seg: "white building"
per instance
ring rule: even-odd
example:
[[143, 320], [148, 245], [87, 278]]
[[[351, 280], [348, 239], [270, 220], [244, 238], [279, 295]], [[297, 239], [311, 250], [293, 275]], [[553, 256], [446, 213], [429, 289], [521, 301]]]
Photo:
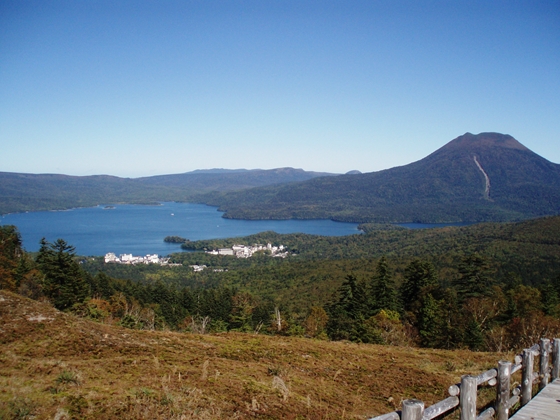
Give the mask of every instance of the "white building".
[[109, 262], [119, 263], [120, 261], [118, 257], [113, 253], [107, 253], [104, 259], [105, 263], [111, 263]]
[[170, 258], [161, 258], [156, 254], [149, 254], [144, 257], [138, 256], [134, 256], [131, 254], [121, 254], [119, 258], [113, 253], [107, 253], [104, 258], [105, 263], [135, 264], [155, 264], [175, 266], [180, 266], [183, 264], [169, 264]]
[[157, 254], [153, 254], [151, 255], [149, 254], [144, 257], [144, 261], [142, 261], [146, 264], [151, 264], [149, 263], [158, 264], [160, 261], [159, 257]]

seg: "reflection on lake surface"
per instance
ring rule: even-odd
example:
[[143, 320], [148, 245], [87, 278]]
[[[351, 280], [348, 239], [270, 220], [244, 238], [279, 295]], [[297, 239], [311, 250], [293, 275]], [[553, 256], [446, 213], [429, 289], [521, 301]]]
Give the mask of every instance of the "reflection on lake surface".
[[166, 243], [162, 240], [167, 236], [176, 235], [193, 240], [235, 237], [245, 236], [266, 231], [274, 231], [278, 233], [304, 233], [331, 236], [341, 236], [359, 233], [356, 223], [342, 223], [329, 220], [246, 220], [223, 219], [215, 207], [198, 204], [166, 202], [156, 206], [134, 205], [116, 205], [58, 211], [33, 212], [3, 215], [0, 219], [2, 225], [11, 224], [17, 226], [22, 236], [24, 246], [27, 251], [33, 252], [39, 250], [39, 241], [44, 237], [51, 243], [60, 237], [75, 247], [78, 255], [103, 255], [109, 252], [117, 254], [130, 253], [137, 255], [156, 254], [165, 255], [182, 250], [179, 245]]

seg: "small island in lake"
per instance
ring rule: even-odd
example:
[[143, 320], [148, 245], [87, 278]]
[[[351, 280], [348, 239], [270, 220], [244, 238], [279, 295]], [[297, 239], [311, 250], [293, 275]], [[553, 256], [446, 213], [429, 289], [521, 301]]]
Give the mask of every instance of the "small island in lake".
[[164, 238], [164, 242], [169, 243], [175, 243], [182, 244], [189, 241], [188, 239], [178, 236], [167, 236]]

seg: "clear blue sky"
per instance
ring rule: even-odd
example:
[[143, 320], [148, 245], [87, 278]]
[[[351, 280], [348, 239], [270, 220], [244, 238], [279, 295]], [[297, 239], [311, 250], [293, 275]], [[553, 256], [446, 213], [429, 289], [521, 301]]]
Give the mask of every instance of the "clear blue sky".
[[289, 166], [309, 170], [342, 173], [354, 169], [371, 172], [417, 161], [464, 132], [494, 131], [509, 134], [546, 159], [560, 164], [560, 1], [448, 1], [350, 0], [158, 1], [52, 1], [0, 0], [0, 171], [81, 175], [104, 174], [131, 177], [183, 172], [209, 168], [273, 168]]

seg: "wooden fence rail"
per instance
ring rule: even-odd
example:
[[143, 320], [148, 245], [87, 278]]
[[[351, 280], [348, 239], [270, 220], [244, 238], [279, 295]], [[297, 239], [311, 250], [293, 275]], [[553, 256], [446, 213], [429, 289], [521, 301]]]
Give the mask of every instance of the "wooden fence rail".
[[[542, 338], [538, 344], [526, 349], [519, 355], [515, 356], [514, 362], [499, 360], [497, 367], [475, 376], [469, 375], [462, 376], [460, 384], [451, 385], [448, 390], [449, 397], [426, 408], [423, 402], [415, 399], [408, 399], [403, 401], [401, 411], [396, 411], [375, 417], [369, 420], [430, 420], [445, 414], [450, 414], [455, 408], [459, 406], [461, 420], [505, 420], [509, 418], [511, 408], [519, 403], [521, 407], [527, 404], [533, 397], [533, 385], [537, 383], [539, 392], [551, 381], [560, 377], [560, 338], [550, 339]], [[496, 398], [493, 406], [488, 408], [477, 415], [477, 395], [478, 387], [484, 384], [496, 387]], [[511, 376], [520, 369], [522, 373], [522, 379], [519, 385], [511, 390]], [[539, 357], [538, 372], [534, 371], [534, 357]]]

